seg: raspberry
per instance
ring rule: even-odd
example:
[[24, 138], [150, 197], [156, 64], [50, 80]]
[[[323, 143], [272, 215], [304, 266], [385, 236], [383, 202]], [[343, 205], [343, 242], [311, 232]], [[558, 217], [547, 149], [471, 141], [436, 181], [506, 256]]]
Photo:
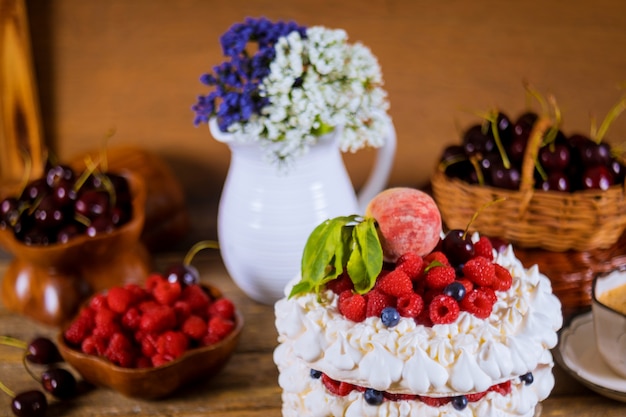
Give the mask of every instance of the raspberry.
[[179, 298], [182, 292], [181, 286], [179, 282], [171, 282], [166, 280], [158, 281], [152, 292], [154, 299], [161, 304], [166, 305], [173, 305]]
[[422, 310], [415, 319], [415, 322], [419, 325], [420, 325], [427, 327], [432, 327], [433, 323], [431, 319], [430, 320], [430, 315], [429, 308], [422, 308]]
[[160, 274], [156, 273], [151, 273], [146, 279], [145, 284], [145, 288], [148, 292], [152, 293], [152, 292], [158, 283], [165, 280], [165, 277]]
[[502, 266], [498, 264], [494, 264], [495, 268], [495, 278], [491, 288], [496, 291], [506, 291], [510, 289], [512, 284], [512, 275], [507, 269]]
[[142, 314], [140, 312], [136, 307], [131, 307], [124, 313], [121, 319], [121, 323], [124, 328], [130, 330], [136, 330], [139, 328]]
[[510, 380], [493, 386], [488, 389], [488, 391], [491, 391], [496, 392], [504, 396], [508, 395], [511, 391], [511, 382]]
[[132, 343], [125, 335], [119, 332], [116, 332], [111, 336], [110, 341], [105, 353], [105, 356], [113, 363], [123, 367], [132, 367], [136, 357]]
[[455, 280], [456, 276], [456, 273], [454, 268], [450, 266], [434, 266], [429, 268], [425, 275], [425, 283], [426, 287], [431, 289], [440, 290], [444, 288]]
[[449, 296], [440, 294], [433, 298], [429, 306], [429, 316], [433, 324], [449, 324], [455, 321], [459, 315], [460, 309], [459, 305], [456, 300]]
[[[192, 315], [191, 307], [188, 302], [179, 300], [175, 302], [173, 306], [176, 316], [178, 323], [182, 323], [189, 317]], [[202, 318], [206, 318], [206, 316], [202, 314]]]
[[423, 311], [424, 303], [422, 297], [416, 293], [412, 293], [401, 297], [397, 300], [397, 305], [396, 307], [399, 313], [403, 317], [411, 317], [416, 318]]
[[189, 285], [184, 288], [181, 295], [180, 299], [187, 302], [191, 308], [192, 313], [199, 315], [205, 314], [207, 310], [211, 300], [209, 296], [205, 292], [199, 285]]
[[374, 288], [365, 295], [366, 305], [366, 317], [379, 317], [384, 307], [395, 306], [395, 298], [378, 290]]
[[101, 337], [108, 338], [112, 337], [113, 334], [120, 331], [120, 327], [117, 321], [117, 314], [111, 310], [107, 308], [102, 308], [97, 311], [94, 320], [95, 322], [95, 326], [92, 333]]
[[466, 290], [466, 294], [468, 293], [474, 289], [474, 285], [470, 280], [465, 278], [461, 278], [461, 279], [456, 280], [464, 286]]
[[414, 280], [420, 277], [424, 271], [425, 266], [424, 261], [422, 257], [413, 252], [407, 252], [399, 257], [396, 263], [396, 269], [399, 269], [403, 271], [413, 280]]
[[383, 277], [377, 280], [376, 287], [381, 291], [392, 296], [397, 297], [413, 292], [413, 285], [409, 276], [404, 271], [397, 269], [390, 272]]
[[173, 329], [177, 325], [175, 310], [171, 307], [162, 305], [158, 305], [145, 312], [140, 321], [140, 329], [146, 332], [153, 333], [160, 333], [167, 330]]
[[208, 311], [211, 316], [217, 315], [225, 319], [229, 320], [233, 318], [234, 316], [235, 309], [234, 305], [230, 299], [226, 298], [221, 298], [214, 301], [209, 307]]
[[449, 403], [452, 399], [449, 397], [434, 397], [418, 396], [421, 401], [425, 404], [432, 407], [439, 407]]
[[144, 314], [155, 308], [159, 307], [159, 303], [153, 300], [147, 300], [140, 302], [138, 305], [139, 310]]
[[154, 356], [157, 352], [157, 346], [156, 348], [157, 341], [152, 335], [148, 334], [147, 335], [143, 335], [136, 337], [140, 344], [141, 353], [146, 357], [150, 357]]
[[435, 262], [437, 262], [441, 264], [446, 266], [450, 266], [450, 263], [447, 257], [443, 252], [439, 251], [434, 251], [429, 254], [425, 255], [423, 259], [426, 267], [430, 266]]
[[67, 342], [73, 345], [80, 345], [86, 337], [90, 335], [92, 331], [94, 324], [93, 318], [86, 314], [81, 314], [76, 317], [69, 326], [64, 333], [64, 337]]
[[195, 340], [201, 340], [203, 336], [208, 332], [207, 324], [201, 317], [194, 315], [187, 318], [183, 323], [181, 327], [182, 332], [186, 335]]
[[87, 336], [81, 344], [81, 351], [87, 354], [98, 356], [104, 356], [106, 349], [106, 345], [104, 339], [93, 336]]
[[481, 286], [491, 286], [495, 278], [495, 267], [493, 262], [486, 258], [479, 256], [468, 260], [463, 267], [463, 272], [464, 276], [475, 284]]
[[108, 308], [107, 296], [104, 294], [100, 293], [93, 295], [89, 302], [89, 307], [94, 310], [98, 310], [104, 307], [104, 308]]
[[489, 238], [485, 236], [481, 236], [478, 241], [474, 243], [474, 256], [481, 256], [493, 262], [493, 246]]
[[348, 274], [344, 272], [337, 278], [326, 283], [326, 288], [332, 291], [336, 294], [340, 294], [344, 291], [348, 290], [352, 291], [354, 289], [354, 285], [351, 279]]
[[157, 340], [157, 344], [156, 345], [158, 353], [166, 358], [174, 359], [180, 357], [187, 349], [189, 345], [189, 340], [186, 335], [179, 331], [168, 330], [160, 335]]
[[469, 312], [479, 318], [484, 319], [490, 316], [494, 304], [493, 297], [487, 292], [485, 288], [477, 288], [466, 294], [465, 298], [461, 302], [461, 308], [464, 310]]
[[146, 299], [149, 293], [143, 288], [137, 284], [132, 283], [124, 284], [124, 288], [127, 289], [131, 296], [131, 305], [135, 305], [142, 301]]
[[344, 291], [339, 295], [338, 306], [339, 312], [345, 316], [346, 318], [355, 322], [362, 322], [366, 317], [366, 303], [365, 299], [362, 295], [353, 293], [350, 291]]
[[165, 357], [164, 356], [159, 354], [154, 354], [156, 355], [151, 356], [151, 362], [153, 367], [156, 367], [161, 366], [167, 364], [170, 360]]
[[128, 309], [131, 304], [132, 300], [132, 295], [128, 289], [121, 287], [113, 287], [108, 290], [106, 296], [109, 309], [116, 313], [124, 313]]
[[321, 379], [322, 382], [328, 391], [335, 395], [340, 396], [344, 396], [348, 394], [356, 387], [350, 383], [337, 381], [332, 379], [325, 374], [322, 374]]
[[227, 336], [234, 328], [235, 324], [232, 320], [228, 320], [223, 318], [219, 316], [213, 316], [209, 321], [207, 326], [208, 332], [205, 339], [203, 339], [203, 344], [210, 344], [215, 343], [221, 340]]
[[153, 366], [153, 364], [150, 358], [143, 356], [141, 356], [137, 358], [135, 365], [136, 368], [141, 369], [145, 368], [149, 368]]

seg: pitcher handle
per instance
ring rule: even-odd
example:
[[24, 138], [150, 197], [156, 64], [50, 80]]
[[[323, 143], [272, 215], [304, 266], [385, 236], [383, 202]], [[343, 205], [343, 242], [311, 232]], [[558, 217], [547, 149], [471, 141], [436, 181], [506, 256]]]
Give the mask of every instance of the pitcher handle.
[[357, 195], [358, 208], [363, 215], [368, 203], [379, 193], [384, 190], [387, 185], [393, 164], [395, 156], [397, 138], [395, 128], [391, 118], [388, 118], [388, 131], [383, 145], [377, 149], [377, 153], [375, 161], [369, 176], [365, 183]]

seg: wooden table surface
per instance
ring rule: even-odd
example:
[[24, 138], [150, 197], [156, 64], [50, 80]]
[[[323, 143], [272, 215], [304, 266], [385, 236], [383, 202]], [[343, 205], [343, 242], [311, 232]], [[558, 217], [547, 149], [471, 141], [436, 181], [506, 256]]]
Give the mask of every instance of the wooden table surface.
[[[272, 359], [277, 335], [274, 325], [273, 307], [256, 303], [245, 296], [230, 279], [218, 254], [203, 252], [196, 257], [194, 264], [201, 272], [202, 280], [218, 286], [233, 300], [243, 313], [245, 320], [245, 327], [235, 354], [223, 370], [217, 375], [184, 388], [171, 397], [156, 401], [147, 401], [128, 398], [105, 388], [96, 388], [70, 401], [62, 402], [51, 400], [47, 417], [68, 416], [84, 417], [149, 416], [200, 416], [227, 417], [280, 416], [281, 400], [277, 381], [278, 373]], [[556, 386], [551, 396], [543, 404], [542, 417], [570, 416], [589, 417], [616, 417], [626, 415], [626, 405], [598, 395], [578, 383], [557, 366], [555, 370]], [[19, 350], [0, 346], [0, 380], [16, 392], [37, 388], [37, 383], [23, 369]], [[0, 335], [10, 335], [27, 341], [38, 335], [56, 335], [57, 329], [42, 325], [27, 317], [16, 314], [0, 305]], [[181, 255], [165, 254], [155, 259], [157, 269], [183, 259]], [[0, 398], [0, 416], [10, 416], [10, 397], [2, 394]], [[0, 257], [0, 276], [4, 275], [9, 259]]]

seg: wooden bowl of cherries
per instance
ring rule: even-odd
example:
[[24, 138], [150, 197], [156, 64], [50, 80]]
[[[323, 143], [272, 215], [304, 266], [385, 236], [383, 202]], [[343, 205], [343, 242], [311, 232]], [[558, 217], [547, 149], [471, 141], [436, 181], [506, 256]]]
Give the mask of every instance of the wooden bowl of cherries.
[[107, 172], [92, 164], [82, 172], [75, 172], [69, 166], [57, 164], [48, 166], [43, 177], [29, 181], [18, 194], [1, 197], [0, 203], [0, 245], [14, 257], [7, 269], [1, 286], [1, 299], [7, 309], [24, 314], [48, 325], [61, 326], [71, 319], [82, 302], [93, 293], [122, 282], [142, 282], [149, 273], [151, 264], [148, 252], [140, 240], [145, 218], [146, 187], [142, 180], [132, 172]]

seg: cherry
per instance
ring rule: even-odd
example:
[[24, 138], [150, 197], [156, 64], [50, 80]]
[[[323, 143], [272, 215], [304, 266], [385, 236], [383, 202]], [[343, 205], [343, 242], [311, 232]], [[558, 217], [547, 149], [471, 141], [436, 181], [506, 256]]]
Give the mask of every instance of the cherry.
[[90, 219], [93, 219], [101, 215], [107, 211], [109, 204], [109, 196], [106, 192], [95, 190], [85, 190], [77, 199], [74, 205], [75, 212]]
[[12, 197], [8, 197], [0, 202], [0, 225], [4, 225], [2, 227], [11, 226], [18, 220], [19, 216], [19, 203], [17, 198]]
[[62, 368], [50, 368], [42, 373], [41, 380], [42, 385], [45, 390], [57, 398], [66, 399], [74, 396], [76, 393], [77, 382], [73, 374], [67, 370]]
[[476, 124], [467, 129], [463, 136], [463, 145], [466, 155], [483, 154], [493, 152], [496, 147], [495, 141], [489, 129], [485, 131], [482, 125]]
[[57, 243], [67, 243], [71, 239], [84, 233], [85, 228], [80, 225], [76, 223], [70, 223], [60, 228], [57, 233], [56, 238]]
[[541, 165], [548, 172], [562, 171], [570, 164], [570, 148], [564, 143], [552, 143], [542, 147], [539, 151], [538, 158]]
[[581, 158], [583, 165], [588, 167], [596, 165], [608, 165], [612, 159], [611, 154], [611, 149], [609, 144], [604, 142], [597, 143], [590, 140], [585, 142], [580, 149], [581, 153]]
[[109, 233], [114, 230], [115, 227], [112, 218], [108, 215], [104, 214], [93, 219], [86, 229], [85, 232], [89, 237], [93, 237], [100, 234]]
[[539, 182], [537, 188], [541, 189], [545, 191], [557, 191], [566, 192], [571, 191], [571, 186], [569, 177], [563, 172], [550, 172], [548, 176], [547, 180]]
[[614, 180], [610, 172], [606, 166], [598, 165], [586, 169], [583, 174], [582, 181], [583, 189], [592, 189], [607, 190], [610, 186], [614, 184]]
[[200, 282], [199, 273], [197, 269], [191, 265], [179, 264], [174, 264], [168, 268], [165, 275], [168, 281], [172, 283], [177, 282], [181, 284], [181, 287], [197, 284]]
[[496, 120], [496, 127], [501, 140], [504, 145], [508, 144], [512, 141], [514, 132], [514, 126], [511, 121], [509, 117], [504, 113], [500, 111], [497, 115]]
[[34, 215], [35, 223], [45, 229], [48, 229], [60, 226], [64, 222], [65, 218], [64, 212], [57, 205], [53, 195], [48, 194], [43, 197], [34, 211]]
[[46, 182], [49, 187], [52, 188], [56, 186], [61, 180], [69, 181], [74, 179], [75, 175], [73, 171], [69, 166], [63, 165], [55, 165], [48, 170], [46, 174]]
[[474, 246], [469, 235], [464, 230], [454, 229], [447, 233], [442, 242], [442, 250], [446, 255], [453, 266], [458, 266], [464, 264], [474, 256]]
[[43, 392], [36, 390], [31, 390], [15, 395], [11, 403], [11, 407], [13, 414], [19, 417], [43, 417], [46, 413], [48, 405], [47, 399]]
[[498, 166], [492, 168], [491, 175], [491, 181], [494, 187], [502, 188], [504, 189], [515, 190], [519, 189], [520, 184], [521, 180], [521, 175], [519, 170], [517, 167], [513, 166], [506, 168], [501, 164]]
[[63, 361], [63, 359], [55, 343], [46, 337], [37, 337], [30, 342], [27, 346], [27, 351], [26, 358], [29, 362], [37, 364], [50, 364]]
[[75, 201], [77, 197], [77, 193], [74, 189], [74, 181], [62, 178], [58, 181], [53, 188], [52, 192], [56, 202], [60, 207], [64, 207], [72, 205]]
[[608, 167], [609, 171], [612, 175], [616, 184], [620, 184], [624, 182], [626, 173], [626, 169], [623, 164], [613, 158]]

